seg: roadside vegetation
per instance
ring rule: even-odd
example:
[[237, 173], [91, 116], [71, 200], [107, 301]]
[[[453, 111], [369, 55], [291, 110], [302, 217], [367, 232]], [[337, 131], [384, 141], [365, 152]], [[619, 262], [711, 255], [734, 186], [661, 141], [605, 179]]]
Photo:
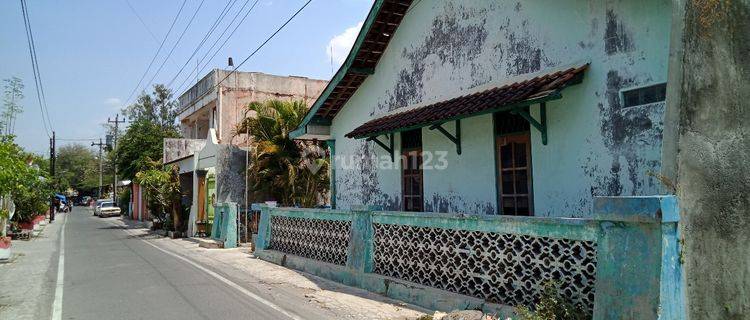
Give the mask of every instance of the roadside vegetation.
[[182, 225], [184, 221], [181, 216], [182, 211], [180, 207], [180, 189], [178, 171], [174, 165], [164, 169], [160, 161], [149, 161], [147, 169], [141, 171], [136, 174], [135, 181], [143, 188], [146, 202], [150, 210], [153, 217], [168, 230], [183, 230]]
[[12, 135], [0, 136], [0, 197], [4, 200], [0, 206], [0, 230], [4, 236], [10, 213], [9, 199], [15, 204], [15, 213], [12, 218], [12, 223], [24, 222], [28, 221], [37, 215], [46, 213], [53, 191], [53, 181], [49, 179], [46, 169], [47, 167], [46, 160], [39, 156], [25, 151], [16, 144]]
[[180, 136], [176, 125], [177, 105], [170, 90], [162, 85], [155, 85], [152, 93], [142, 93], [134, 103], [123, 110], [130, 123], [128, 128], [123, 135], [119, 138], [113, 155], [116, 159], [118, 174], [122, 179], [134, 179], [137, 173], [152, 169], [152, 161], [163, 158], [163, 138], [176, 138]]
[[326, 202], [329, 190], [329, 172], [330, 160], [320, 142], [303, 142], [292, 140], [289, 135], [302, 121], [308, 109], [303, 101], [291, 101], [269, 100], [264, 102], [253, 102], [248, 105], [245, 119], [238, 124], [234, 131], [235, 137], [247, 133], [250, 141], [249, 162], [247, 170], [248, 180], [248, 197], [251, 202], [276, 201], [286, 206], [314, 207]]
[[517, 307], [518, 320], [580, 320], [589, 319], [581, 309], [566, 298], [561, 296], [559, 288], [559, 283], [555, 281], [549, 281], [544, 284], [541, 298], [539, 302], [535, 304], [533, 308], [522, 306]]
[[[176, 168], [172, 166], [166, 167], [162, 164], [163, 148], [163, 139], [180, 137], [176, 124], [177, 108], [177, 103], [173, 98], [172, 92], [164, 85], [156, 84], [151, 93], [143, 92], [138, 98], [135, 103], [122, 110], [130, 123], [129, 127], [117, 141], [116, 149], [112, 151], [112, 155], [116, 162], [118, 173], [122, 179], [129, 179], [137, 183], [143, 188], [145, 199], [151, 214], [164, 229], [177, 231], [184, 230], [186, 221], [180, 202], [179, 174]], [[119, 204], [127, 209], [126, 203]], [[129, 192], [121, 195], [129, 197]]]

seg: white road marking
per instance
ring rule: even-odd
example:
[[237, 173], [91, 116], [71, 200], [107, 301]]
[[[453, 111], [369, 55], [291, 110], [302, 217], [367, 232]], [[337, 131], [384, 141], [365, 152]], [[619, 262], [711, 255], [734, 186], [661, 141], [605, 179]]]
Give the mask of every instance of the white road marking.
[[65, 228], [67, 221], [68, 214], [65, 214], [62, 226], [60, 237], [60, 244], [56, 283], [54, 301], [52, 305], [52, 315], [51, 320], [57, 320], [62, 319], [62, 306], [63, 296], [64, 274], [64, 265], [65, 247], [64, 243], [65, 235]]
[[[295, 314], [284, 309], [270, 301], [267, 300], [253, 293], [236, 283], [211, 270], [204, 267], [178, 254], [161, 248], [154, 244], [144, 239], [140, 239], [145, 243], [173, 257], [181, 260], [204, 272], [227, 285], [247, 296], [281, 313], [294, 320], [303, 320], [303, 318]], [[134, 235], [130, 230], [124, 228], [124, 232]]]

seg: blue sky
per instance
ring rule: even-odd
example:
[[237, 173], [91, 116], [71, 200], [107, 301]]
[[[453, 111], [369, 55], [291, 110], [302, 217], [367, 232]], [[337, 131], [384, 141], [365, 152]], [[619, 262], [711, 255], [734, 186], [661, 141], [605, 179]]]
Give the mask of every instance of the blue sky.
[[[98, 138], [104, 133], [101, 124], [120, 110], [151, 60], [183, 0], [81, 0], [76, 1], [27, 0], [36, 45], [37, 55], [53, 127], [59, 138]], [[336, 69], [345, 56], [373, 0], [314, 0], [303, 12], [256, 55], [239, 69], [243, 71], [257, 71], [281, 75], [295, 75], [329, 80], [332, 74], [331, 52]], [[18, 76], [24, 80], [25, 94], [22, 104], [25, 110], [16, 123], [17, 141], [28, 150], [39, 153], [48, 153], [48, 138], [44, 131], [35, 93], [33, 77], [19, 1], [0, 1], [0, 79]], [[258, 0], [257, 5], [232, 37], [211, 61], [206, 61], [206, 71], [216, 67], [225, 67], [229, 55], [238, 64], [303, 4], [304, 0]], [[206, 0], [165, 66], [155, 77], [154, 83], [168, 82], [185, 62], [230, 0]], [[198, 7], [201, 0], [188, 0], [183, 10], [145, 82], [151, 78]], [[201, 57], [246, 0], [236, 0], [230, 12], [197, 55]], [[154, 35], [150, 34], [128, 6], [127, 1], [132, 5]], [[184, 70], [173, 87], [177, 86], [188, 76]], [[187, 68], [196, 66], [195, 57]], [[249, 8], [255, 0], [250, 0], [245, 9]], [[72, 142], [60, 141], [57, 146]], [[231, 26], [224, 37], [232, 31]]]

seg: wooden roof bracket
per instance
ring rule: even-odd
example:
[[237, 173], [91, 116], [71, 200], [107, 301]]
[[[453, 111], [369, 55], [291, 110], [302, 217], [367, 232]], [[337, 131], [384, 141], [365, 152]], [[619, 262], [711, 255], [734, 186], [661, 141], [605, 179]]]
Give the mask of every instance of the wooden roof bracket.
[[389, 145], [387, 145], [378, 139], [378, 136], [369, 137], [365, 140], [367, 141], [373, 141], [381, 147], [390, 154], [390, 155], [392, 162], [395, 162], [394, 149], [394, 137], [395, 133], [386, 133], [385, 136], [388, 137], [389, 141]]
[[440, 132], [456, 145], [456, 151], [459, 156], [462, 152], [461, 147], [461, 132], [460, 119], [455, 120], [455, 121], [455, 134], [453, 135], [446, 130], [442, 125], [443, 123], [436, 124], [429, 127], [430, 130], [437, 130]]
[[538, 121], [531, 116], [527, 110], [520, 108], [515, 109], [510, 112], [513, 114], [518, 114], [530, 123], [534, 127], [540, 132], [541, 136], [542, 144], [547, 146], [548, 137], [547, 133], [546, 118], [546, 102], [540, 102], [540, 120]]

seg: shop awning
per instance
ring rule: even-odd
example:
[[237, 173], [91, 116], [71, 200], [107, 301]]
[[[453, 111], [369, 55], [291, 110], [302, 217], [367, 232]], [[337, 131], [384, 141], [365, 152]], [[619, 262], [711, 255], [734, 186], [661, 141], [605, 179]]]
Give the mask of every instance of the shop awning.
[[[391, 114], [368, 121], [344, 136], [357, 139], [367, 138], [381, 144], [377, 137], [381, 135], [388, 135], [397, 132], [426, 127], [439, 130], [457, 145], [458, 154], [460, 151], [460, 119], [494, 112], [505, 111], [515, 112], [527, 119], [533, 126], [543, 132], [543, 143], [546, 144], [546, 119], [538, 121], [530, 116], [526, 110], [527, 106], [561, 98], [561, 90], [568, 86], [581, 82], [588, 63], [560, 71], [552, 72], [529, 79], [501, 86], [427, 105], [413, 108], [408, 108], [404, 111]], [[457, 129], [455, 134], [451, 134], [440, 126], [448, 121], [457, 121]]]

